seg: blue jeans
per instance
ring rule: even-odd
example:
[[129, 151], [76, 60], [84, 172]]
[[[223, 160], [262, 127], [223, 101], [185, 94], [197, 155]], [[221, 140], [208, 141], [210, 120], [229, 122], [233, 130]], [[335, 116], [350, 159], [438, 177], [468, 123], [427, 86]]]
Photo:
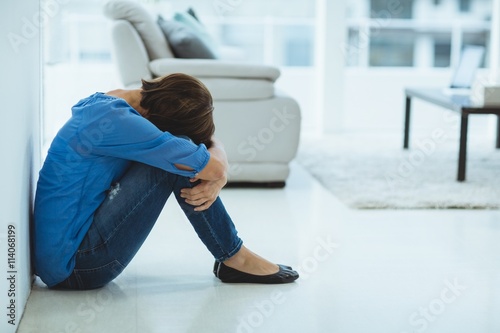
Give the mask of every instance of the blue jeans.
[[169, 196], [173, 192], [179, 204], [202, 241], [217, 261], [224, 261], [238, 252], [242, 244], [232, 221], [218, 197], [209, 209], [201, 212], [195, 212], [194, 207], [188, 204], [180, 196], [180, 189], [196, 186], [188, 178], [170, 173], [160, 169], [144, 164], [133, 162], [120, 181], [111, 188], [105, 200], [95, 213], [93, 222], [76, 255], [76, 266], [72, 273], [67, 279], [55, 286], [55, 288], [70, 289], [92, 289], [101, 287], [116, 278], [130, 262], [145, 240], [153, 227]]

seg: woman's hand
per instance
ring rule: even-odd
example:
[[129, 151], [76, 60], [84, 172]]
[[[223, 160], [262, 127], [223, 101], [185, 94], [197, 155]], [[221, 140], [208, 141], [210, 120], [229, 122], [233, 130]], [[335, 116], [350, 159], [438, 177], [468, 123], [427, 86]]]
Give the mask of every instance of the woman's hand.
[[225, 176], [217, 180], [201, 180], [194, 178], [189, 181], [193, 182], [200, 181], [200, 183], [192, 188], [185, 188], [180, 191], [180, 196], [185, 199], [185, 202], [196, 207], [193, 209], [196, 211], [202, 211], [208, 209], [215, 201], [219, 195], [221, 190], [227, 183], [227, 179]]

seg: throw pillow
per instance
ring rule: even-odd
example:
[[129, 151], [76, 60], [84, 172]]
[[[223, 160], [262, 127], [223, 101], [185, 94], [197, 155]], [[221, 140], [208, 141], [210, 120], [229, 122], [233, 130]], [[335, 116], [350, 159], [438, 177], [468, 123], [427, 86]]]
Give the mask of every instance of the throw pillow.
[[189, 7], [191, 8], [188, 8], [187, 13], [190, 15], [199, 22], [201, 23], [201, 22], [195, 12], [193, 8]]
[[203, 24], [202, 24], [190, 14], [182, 12], [178, 12], [174, 14], [173, 20], [180, 22], [189, 27], [192, 31], [196, 33], [200, 39], [202, 39], [207, 46], [211, 48], [211, 49], [216, 55], [218, 52], [218, 47], [216, 42], [208, 32]]
[[161, 16], [159, 16], [157, 22], [164, 34], [173, 51], [174, 55], [178, 58], [216, 59], [216, 55], [212, 51], [209, 46], [206, 45], [204, 41], [197, 36], [190, 28], [179, 22], [166, 20]]

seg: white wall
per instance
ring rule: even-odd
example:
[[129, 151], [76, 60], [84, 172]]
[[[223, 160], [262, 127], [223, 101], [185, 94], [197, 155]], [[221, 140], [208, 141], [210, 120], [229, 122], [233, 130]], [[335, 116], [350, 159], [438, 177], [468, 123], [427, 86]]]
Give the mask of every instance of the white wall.
[[[43, 69], [44, 95], [43, 100], [44, 118], [43, 122], [44, 126], [42, 144], [45, 149], [42, 152], [42, 157], [46, 156], [45, 152], [59, 130], [71, 116], [71, 109], [79, 100], [96, 92], [105, 92], [122, 87], [114, 64], [82, 64], [61, 63], [59, 64], [44, 65]], [[60, 93], [64, 90], [64, 94]]]
[[[40, 76], [40, 30], [32, 22], [39, 19], [39, 0], [3, 1], [0, 13], [0, 65], [2, 77], [0, 81], [0, 91], [1, 101], [0, 144], [2, 159], [0, 170], [0, 247], [0, 332], [5, 333], [15, 332], [21, 318], [31, 288], [32, 276], [30, 265], [29, 236], [32, 196], [39, 166], [40, 100], [41, 81]], [[15, 242], [8, 242], [8, 227], [13, 225], [15, 233]], [[12, 267], [8, 267], [8, 251], [10, 247], [15, 255]], [[15, 311], [8, 310], [11, 302], [15, 302]], [[16, 315], [11, 317], [7, 316], [11, 312]], [[13, 285], [7, 280], [11, 276]], [[8, 320], [14, 320], [11, 325]]]
[[301, 128], [303, 132], [317, 132], [322, 127], [320, 122], [322, 115], [317, 96], [319, 82], [315, 78], [315, 71], [309, 67], [288, 67], [281, 69], [281, 75], [274, 86], [279, 90], [294, 98], [301, 108]]
[[[351, 69], [346, 73], [345, 82], [345, 105], [346, 111], [342, 120], [343, 128], [349, 130], [374, 130], [393, 131], [402, 130], [405, 100], [404, 91], [405, 87], [446, 87], [449, 83], [449, 70], [420, 70], [412, 68], [370, 68], [368, 69]], [[415, 111], [412, 117], [417, 127], [433, 126], [438, 119], [429, 107], [416, 102], [414, 106]]]
[[344, 103], [345, 86], [344, 81], [345, 55], [341, 46], [345, 44], [346, 33], [345, 35], [346, 20], [345, 16], [347, 5], [347, 0], [337, 0], [333, 1], [325, 0], [316, 0], [317, 23], [316, 28], [316, 40], [315, 79], [319, 83], [316, 95], [318, 101], [317, 105], [323, 112], [321, 117], [322, 129], [327, 132], [337, 131], [341, 130], [341, 124], [335, 121], [343, 117], [345, 110]]
[[[392, 68], [372, 69], [347, 70], [344, 80], [345, 84], [344, 93], [344, 107], [343, 118], [337, 119], [341, 124], [341, 129], [349, 131], [363, 131], [367, 132], [382, 131], [388, 133], [403, 133], [404, 112], [405, 100], [404, 91], [405, 87], [443, 88], [448, 87], [452, 73], [450, 69], [430, 69], [426, 70], [411, 68]], [[430, 133], [437, 128], [444, 130], [449, 137], [458, 137], [458, 116], [440, 107], [415, 99], [412, 103], [412, 114], [411, 131], [423, 134]], [[496, 126], [496, 118], [492, 116], [472, 116], [470, 120], [470, 136], [488, 136], [492, 141], [495, 136]], [[477, 73], [479, 81], [482, 76], [486, 77], [488, 73], [483, 70]]]
[[[323, 111], [317, 98], [317, 92], [322, 83], [318, 80], [315, 70], [310, 68], [282, 68], [282, 74], [276, 84], [277, 88], [284, 91], [297, 100], [301, 108], [302, 116], [302, 133], [306, 136], [317, 136], [323, 133], [329, 133], [350, 132], [363, 133], [369, 136], [384, 133], [395, 138], [400, 137], [402, 143], [405, 100], [404, 87], [427, 87], [444, 88], [449, 85], [452, 70], [448, 68], [423, 69], [409, 68], [347, 68], [341, 80], [344, 85], [341, 96], [329, 94], [329, 90], [325, 90], [325, 95], [331, 99], [326, 105], [325, 113], [330, 113], [334, 117], [327, 118], [322, 115]], [[413, 135], [425, 136], [438, 128], [445, 131], [449, 138], [458, 138], [458, 129], [459, 115], [440, 107], [415, 99], [412, 104], [412, 114], [411, 131]], [[470, 116], [469, 125], [470, 140], [476, 138], [493, 143], [496, 135], [496, 116]], [[488, 69], [482, 69], [478, 74], [478, 80], [488, 80]], [[337, 108], [339, 104], [344, 105], [341, 114]], [[343, 100], [339, 103], [339, 97]]]

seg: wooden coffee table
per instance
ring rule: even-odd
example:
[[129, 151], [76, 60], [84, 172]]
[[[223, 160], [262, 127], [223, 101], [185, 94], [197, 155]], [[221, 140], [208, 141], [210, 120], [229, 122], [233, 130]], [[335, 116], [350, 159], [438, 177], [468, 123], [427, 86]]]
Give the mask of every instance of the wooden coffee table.
[[412, 98], [417, 98], [442, 107], [455, 112], [459, 113], [461, 118], [459, 147], [458, 168], [457, 181], [465, 181], [466, 169], [467, 137], [468, 125], [468, 119], [469, 115], [482, 114], [493, 114], [498, 116], [497, 121], [497, 127], [496, 148], [500, 148], [500, 106], [486, 106], [474, 104], [468, 95], [453, 95], [445, 93], [442, 89], [433, 89], [407, 88], [405, 90], [406, 100], [404, 134], [404, 149], [408, 149], [409, 145], [409, 136], [411, 112], [411, 102]]

